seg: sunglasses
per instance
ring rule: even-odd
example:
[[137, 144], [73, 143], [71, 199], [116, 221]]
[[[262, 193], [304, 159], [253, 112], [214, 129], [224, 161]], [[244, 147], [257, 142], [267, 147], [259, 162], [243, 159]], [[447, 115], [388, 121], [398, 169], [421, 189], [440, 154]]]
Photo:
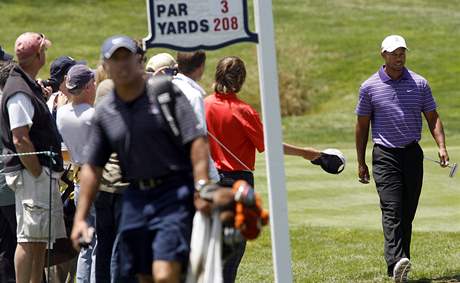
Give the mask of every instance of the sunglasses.
[[163, 71], [165, 75], [171, 76], [175, 76], [177, 73], [177, 69], [173, 68], [166, 68], [161, 71]]
[[46, 44], [47, 40], [47, 39], [43, 33], [41, 33], [39, 34], [41, 39], [40, 43], [40, 47], [39, 50], [43, 50], [42, 49], [44, 46], [44, 50], [47, 51], [48, 47]]

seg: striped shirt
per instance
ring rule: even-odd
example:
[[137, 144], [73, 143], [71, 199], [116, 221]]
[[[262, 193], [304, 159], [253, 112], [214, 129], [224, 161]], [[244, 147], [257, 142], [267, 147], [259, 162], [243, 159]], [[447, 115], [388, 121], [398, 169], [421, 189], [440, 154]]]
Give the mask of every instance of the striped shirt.
[[422, 118], [421, 113], [435, 111], [436, 109], [436, 104], [433, 98], [430, 87], [426, 79], [419, 75], [405, 68], [404, 68], [402, 77], [398, 80], [393, 80], [384, 72], [384, 65], [360, 86], [359, 99], [356, 109], [357, 116], [367, 116], [371, 117], [372, 138], [374, 143], [392, 148], [403, 147], [413, 142], [421, 140]]

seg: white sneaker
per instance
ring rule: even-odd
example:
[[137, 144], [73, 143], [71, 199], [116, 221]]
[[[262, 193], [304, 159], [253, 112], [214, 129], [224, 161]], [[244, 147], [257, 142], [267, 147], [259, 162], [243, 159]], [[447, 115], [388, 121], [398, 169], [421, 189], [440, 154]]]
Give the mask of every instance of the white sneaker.
[[409, 273], [411, 266], [410, 260], [407, 258], [401, 258], [396, 264], [394, 268], [393, 274], [394, 282], [397, 283], [403, 283], [407, 282], [408, 273]]

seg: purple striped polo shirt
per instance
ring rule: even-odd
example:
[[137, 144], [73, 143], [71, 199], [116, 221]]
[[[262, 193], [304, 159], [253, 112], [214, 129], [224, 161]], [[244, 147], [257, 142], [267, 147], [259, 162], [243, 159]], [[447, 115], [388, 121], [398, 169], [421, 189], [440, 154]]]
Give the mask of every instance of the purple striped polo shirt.
[[390, 148], [403, 147], [414, 141], [419, 141], [421, 138], [422, 122], [422, 112], [430, 112], [436, 110], [436, 104], [432, 95], [430, 87], [426, 79], [404, 67], [402, 78], [399, 80], [393, 80], [384, 72], [384, 66], [383, 66], [360, 86], [359, 99], [355, 112], [358, 116], [370, 116], [371, 120], [372, 136], [373, 142]]

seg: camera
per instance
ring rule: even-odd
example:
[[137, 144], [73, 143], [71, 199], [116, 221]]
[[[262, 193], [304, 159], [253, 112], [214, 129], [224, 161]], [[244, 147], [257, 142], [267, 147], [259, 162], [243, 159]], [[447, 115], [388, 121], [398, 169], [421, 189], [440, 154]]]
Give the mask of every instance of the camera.
[[54, 80], [50, 79], [48, 80], [42, 80], [42, 83], [45, 88], [47, 87], [51, 87], [53, 93], [58, 91], [59, 89], [59, 85], [57, 85], [57, 84]]

